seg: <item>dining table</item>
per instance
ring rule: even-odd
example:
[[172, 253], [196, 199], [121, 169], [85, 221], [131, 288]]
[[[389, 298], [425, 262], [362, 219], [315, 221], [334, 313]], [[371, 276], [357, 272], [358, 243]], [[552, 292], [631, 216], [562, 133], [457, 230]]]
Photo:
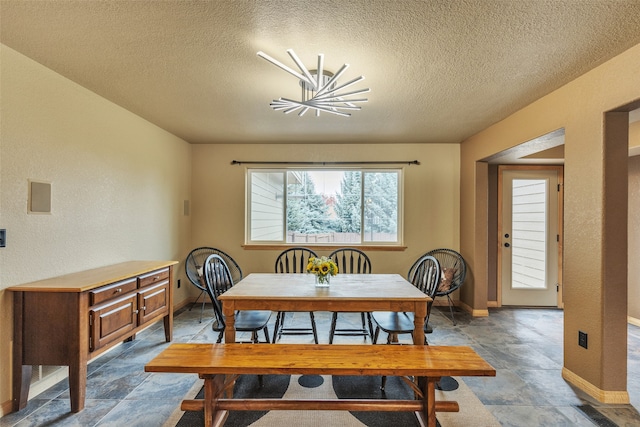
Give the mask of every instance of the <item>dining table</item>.
[[328, 287], [316, 287], [314, 275], [306, 273], [252, 273], [218, 297], [222, 304], [226, 322], [225, 343], [232, 343], [236, 341], [235, 320], [235, 312], [243, 310], [264, 310], [294, 312], [327, 311], [334, 312], [366, 312], [381, 311], [410, 312], [414, 313], [414, 324], [413, 341], [415, 345], [424, 345], [424, 324], [427, 311], [427, 304], [432, 299], [398, 274], [339, 274], [332, 276]]

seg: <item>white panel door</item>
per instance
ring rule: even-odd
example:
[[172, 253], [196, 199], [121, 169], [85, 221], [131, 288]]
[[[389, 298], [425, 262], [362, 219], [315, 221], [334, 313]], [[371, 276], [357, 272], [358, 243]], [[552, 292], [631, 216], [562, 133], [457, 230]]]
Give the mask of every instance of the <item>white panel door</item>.
[[557, 170], [501, 169], [502, 196], [501, 212], [500, 241], [501, 247], [499, 256], [501, 267], [500, 276], [502, 305], [533, 306], [558, 306], [559, 276], [558, 266], [560, 234], [558, 228], [560, 187]]

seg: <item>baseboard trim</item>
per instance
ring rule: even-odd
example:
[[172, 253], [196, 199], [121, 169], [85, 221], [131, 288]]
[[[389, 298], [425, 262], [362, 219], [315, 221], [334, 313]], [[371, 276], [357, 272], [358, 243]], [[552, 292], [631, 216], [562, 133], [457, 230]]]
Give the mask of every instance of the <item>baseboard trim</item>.
[[630, 404], [628, 391], [610, 391], [602, 390], [582, 378], [565, 367], [562, 368], [562, 376], [565, 380], [597, 400], [602, 403], [609, 404]]
[[0, 404], [0, 418], [12, 412], [13, 412], [12, 409], [13, 405], [11, 399], [10, 401], [2, 402], [4, 403]]
[[629, 316], [626, 318], [628, 319], [628, 323], [633, 325], [638, 326], [640, 327], [640, 319]]
[[488, 301], [487, 303], [487, 307], [490, 308], [496, 308], [500, 307], [498, 301]]
[[173, 309], [174, 313], [183, 308], [195, 302], [195, 299], [191, 298], [186, 298], [188, 299], [185, 299], [179, 303], [175, 304], [174, 302], [174, 307]]
[[[433, 304], [433, 306], [444, 307], [448, 307], [448, 300], [444, 299], [434, 299]], [[453, 301], [453, 305], [456, 306], [460, 303], [456, 301]]]
[[474, 317], [488, 317], [489, 315], [488, 309], [475, 309], [461, 301], [458, 301], [458, 307], [472, 315]]

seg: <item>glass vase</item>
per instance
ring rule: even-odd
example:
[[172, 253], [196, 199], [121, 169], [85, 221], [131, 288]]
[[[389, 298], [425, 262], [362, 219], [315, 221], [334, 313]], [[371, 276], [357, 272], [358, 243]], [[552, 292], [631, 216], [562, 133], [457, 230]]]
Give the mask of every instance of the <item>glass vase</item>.
[[315, 275], [315, 286], [318, 287], [329, 287], [330, 283], [330, 275], [328, 274], [326, 275]]

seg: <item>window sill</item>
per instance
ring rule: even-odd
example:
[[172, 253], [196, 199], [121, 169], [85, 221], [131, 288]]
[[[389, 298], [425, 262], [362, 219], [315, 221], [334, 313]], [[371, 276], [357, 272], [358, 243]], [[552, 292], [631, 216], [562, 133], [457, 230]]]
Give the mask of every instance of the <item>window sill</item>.
[[302, 246], [311, 249], [320, 251], [321, 250], [331, 251], [347, 247], [353, 247], [365, 251], [385, 251], [390, 252], [405, 251], [408, 247], [397, 245], [354, 245], [316, 244], [318, 243], [310, 244], [297, 243], [299, 244], [266, 244], [262, 245], [254, 244], [245, 244], [241, 246], [245, 250], [284, 250], [289, 248]]

